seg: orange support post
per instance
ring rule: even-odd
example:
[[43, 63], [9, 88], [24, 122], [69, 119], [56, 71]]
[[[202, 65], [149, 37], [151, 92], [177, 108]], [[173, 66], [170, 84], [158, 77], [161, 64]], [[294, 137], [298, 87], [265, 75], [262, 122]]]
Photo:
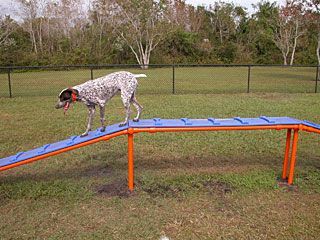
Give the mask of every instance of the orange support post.
[[129, 129], [128, 134], [128, 187], [131, 192], [134, 190], [134, 153], [133, 138], [133, 134], [132, 129]]
[[299, 129], [295, 129], [294, 132], [293, 141], [291, 157], [289, 173], [288, 179], [288, 183], [290, 186], [293, 182], [294, 171], [296, 159], [296, 155], [298, 142], [298, 135]]
[[293, 130], [289, 129], [288, 128], [287, 133], [286, 143], [285, 154], [283, 164], [282, 178], [283, 180], [287, 179], [287, 172], [289, 156], [290, 149], [291, 137], [291, 131]]

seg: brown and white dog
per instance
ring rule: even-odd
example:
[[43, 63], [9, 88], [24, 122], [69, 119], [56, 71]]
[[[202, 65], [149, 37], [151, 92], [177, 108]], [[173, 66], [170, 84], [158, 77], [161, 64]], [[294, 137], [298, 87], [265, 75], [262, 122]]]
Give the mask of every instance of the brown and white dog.
[[126, 116], [124, 121], [119, 126], [123, 126], [128, 123], [130, 116], [130, 104], [132, 103], [137, 110], [137, 116], [132, 121], [139, 121], [140, 116], [143, 108], [137, 101], [135, 96], [137, 87], [138, 85], [137, 78], [147, 76], [144, 74], [134, 74], [124, 71], [120, 71], [92, 80], [86, 82], [82, 84], [62, 90], [59, 96], [59, 100], [56, 106], [57, 109], [62, 108], [67, 111], [71, 103], [78, 101], [83, 102], [87, 106], [89, 111], [88, 118], [88, 122], [86, 130], [81, 136], [86, 136], [91, 129], [96, 106], [99, 106], [100, 110], [101, 131], [105, 131], [105, 106], [108, 100], [110, 100], [119, 90], [121, 93], [121, 98], [126, 111]]

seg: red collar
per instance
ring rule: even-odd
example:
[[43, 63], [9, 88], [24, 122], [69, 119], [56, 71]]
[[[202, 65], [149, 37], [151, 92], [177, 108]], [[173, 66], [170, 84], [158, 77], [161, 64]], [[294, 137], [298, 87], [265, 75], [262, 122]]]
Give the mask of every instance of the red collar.
[[71, 92], [71, 98], [72, 102], [76, 102], [78, 98], [75, 90], [71, 87], [67, 88], [70, 90], [71, 90], [72, 94]]
[[77, 96], [75, 92], [73, 91], [71, 95], [72, 102], [78, 101], [77, 100]]

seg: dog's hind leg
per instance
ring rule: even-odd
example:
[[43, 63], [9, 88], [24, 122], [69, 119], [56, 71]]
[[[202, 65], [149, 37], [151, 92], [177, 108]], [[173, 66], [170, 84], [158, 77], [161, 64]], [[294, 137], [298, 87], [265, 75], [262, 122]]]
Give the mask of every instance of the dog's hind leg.
[[125, 120], [121, 123], [118, 125], [121, 127], [127, 125], [128, 122], [130, 117], [130, 103], [132, 94], [128, 94], [125, 92], [121, 92], [121, 98], [126, 111], [126, 115]]
[[90, 105], [89, 107], [88, 105], [88, 119], [87, 128], [85, 132], [80, 136], [82, 137], [87, 136], [89, 131], [91, 130], [93, 120], [95, 112], [95, 107], [94, 105]]
[[135, 96], [135, 93], [133, 93], [131, 100], [131, 101], [136, 109], [137, 109], [137, 115], [133, 120], [133, 121], [138, 122], [140, 118], [143, 107], [139, 104]]
[[103, 132], [104, 132], [106, 128], [105, 125], [105, 106], [100, 106], [100, 117], [101, 125], [102, 127], [100, 131]]

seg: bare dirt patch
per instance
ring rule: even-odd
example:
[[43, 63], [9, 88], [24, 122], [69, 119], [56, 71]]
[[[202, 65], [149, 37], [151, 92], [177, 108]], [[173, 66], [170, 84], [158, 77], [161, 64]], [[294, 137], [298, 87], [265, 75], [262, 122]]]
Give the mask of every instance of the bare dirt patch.
[[125, 198], [129, 197], [133, 195], [133, 193], [128, 190], [127, 181], [124, 179], [118, 179], [108, 184], [102, 185], [95, 188], [95, 191], [100, 195], [106, 197], [114, 197], [116, 196], [121, 198]]
[[205, 183], [204, 184], [205, 189], [211, 194], [214, 195], [220, 195], [218, 196], [224, 195], [230, 193], [232, 193], [233, 189], [231, 185], [225, 182], [219, 181], [209, 181]]

